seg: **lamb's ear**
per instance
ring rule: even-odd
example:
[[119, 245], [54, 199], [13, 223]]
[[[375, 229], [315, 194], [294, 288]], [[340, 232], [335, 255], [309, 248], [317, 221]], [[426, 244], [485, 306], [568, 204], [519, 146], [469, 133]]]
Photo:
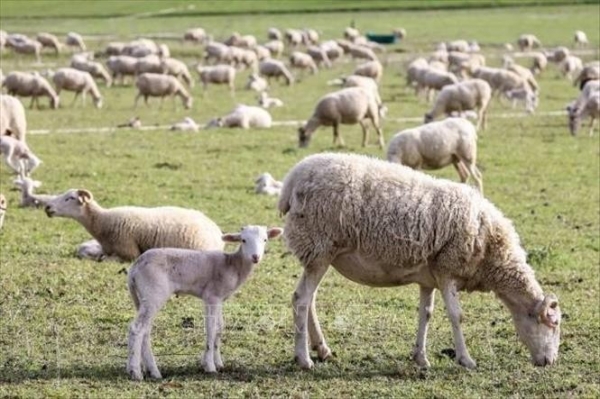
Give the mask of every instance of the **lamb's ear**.
[[284, 230], [283, 229], [278, 227], [274, 227], [274, 228], [269, 229], [267, 233], [268, 237], [270, 240], [278, 237], [282, 234]]
[[237, 233], [230, 233], [222, 235], [222, 240], [225, 242], [240, 242], [241, 240], [241, 234]]
[[544, 298], [538, 305], [538, 312], [537, 312], [540, 322], [546, 325], [551, 328], [556, 328], [559, 324], [561, 320], [561, 314], [560, 309], [558, 305], [558, 298], [553, 294], [547, 294]]
[[93, 200], [93, 196], [91, 192], [87, 190], [83, 189], [79, 189], [77, 192], [78, 198], [80, 203], [83, 204], [91, 202]]

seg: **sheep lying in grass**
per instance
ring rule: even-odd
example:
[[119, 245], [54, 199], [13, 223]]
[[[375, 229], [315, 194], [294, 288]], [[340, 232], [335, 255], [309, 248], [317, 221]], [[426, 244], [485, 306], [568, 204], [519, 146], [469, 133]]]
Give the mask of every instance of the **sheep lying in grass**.
[[14, 183], [21, 191], [21, 196], [20, 207], [44, 208], [48, 202], [56, 198], [56, 195], [38, 194], [34, 193], [34, 189], [41, 186], [41, 182], [33, 180], [30, 178], [22, 174], [19, 178], [14, 181]]
[[134, 102], [134, 107], [137, 107], [138, 100], [143, 97], [147, 106], [149, 96], [161, 98], [161, 106], [165, 96], [171, 96], [174, 100], [176, 95], [180, 97], [185, 108], [187, 109], [191, 108], [193, 101], [191, 96], [179, 80], [174, 76], [150, 73], [145, 73], [138, 76], [136, 80], [136, 87], [139, 89]]
[[190, 131], [197, 132], [200, 128], [200, 127], [193, 119], [189, 117], [184, 117], [183, 121], [173, 124], [170, 128], [171, 131]]
[[593, 135], [596, 120], [600, 119], [600, 81], [596, 80], [592, 80], [585, 85], [579, 97], [573, 102], [567, 106], [567, 109], [569, 121], [569, 128], [572, 135], [575, 136], [585, 118], [590, 117], [591, 121], [590, 123], [589, 136]]
[[9, 95], [0, 94], [0, 136], [8, 135], [22, 141], [25, 141], [27, 126], [25, 111], [21, 101], [14, 97]]
[[213, 374], [224, 367], [220, 351], [221, 341], [224, 325], [222, 310], [223, 302], [239, 289], [262, 259], [265, 251], [266, 242], [281, 235], [283, 229], [258, 226], [244, 226], [240, 233], [223, 234], [222, 239], [226, 242], [239, 242], [240, 246], [235, 253], [227, 253], [220, 251], [198, 251], [170, 248], [153, 249], [142, 254], [131, 267], [128, 274], [128, 288], [137, 313], [129, 328], [127, 373], [134, 380], [143, 380], [142, 363], [152, 379], [162, 379], [152, 351], [150, 336], [153, 318], [173, 294], [192, 295], [201, 299], [205, 304], [206, 349], [202, 357], [202, 365], [205, 372]]
[[174, 207], [163, 207], [149, 208], [130, 206], [105, 209], [94, 200], [91, 192], [81, 189], [71, 189], [48, 202], [44, 210], [49, 217], [62, 217], [74, 219], [84, 226], [89, 233], [101, 244], [104, 252], [108, 256], [115, 257], [125, 261], [131, 261], [149, 249], [163, 247], [173, 247], [200, 250], [220, 250], [224, 247], [220, 238], [221, 232], [218, 226], [200, 211]]
[[6, 214], [7, 206], [7, 201], [5, 197], [1, 192], [0, 195], [0, 230], [2, 229], [5, 215]]
[[3, 135], [5, 136], [0, 136], [0, 153], [7, 165], [17, 173], [23, 172], [28, 177], [42, 162], [30, 149], [28, 145], [23, 141], [11, 136]]
[[365, 123], [365, 119], [370, 119], [378, 135], [380, 148], [384, 148], [384, 142], [383, 133], [380, 126], [380, 110], [373, 92], [363, 87], [349, 87], [323, 96], [318, 102], [309, 120], [302, 126], [298, 129], [299, 139], [299, 147], [307, 147], [313, 134], [320, 126], [333, 126], [333, 141], [334, 145], [338, 144], [344, 147], [344, 142], [339, 132], [339, 124], [360, 124], [363, 131], [363, 135], [362, 146], [365, 147], [368, 140], [368, 131]]
[[273, 107], [281, 107], [284, 105], [282, 100], [281, 100], [277, 98], [269, 97], [268, 94], [264, 91], [262, 91], [259, 96], [258, 101], [260, 106], [266, 109]]
[[419, 327], [412, 357], [421, 368], [430, 366], [426, 354], [426, 334], [433, 309], [434, 289], [441, 291], [452, 327], [457, 363], [467, 368], [475, 368], [476, 364], [469, 354], [461, 328], [462, 315], [458, 291], [493, 291], [511, 312], [519, 336], [531, 352], [531, 360], [537, 367], [553, 364], [558, 357], [561, 315], [556, 295], [544, 293], [526, 259], [526, 254], [511, 222], [490, 202], [473, 188], [444, 179], [437, 179], [403, 166], [357, 154], [320, 154], [307, 157], [291, 169], [285, 179], [278, 205], [279, 211], [286, 216], [284, 235], [287, 246], [305, 268], [293, 295], [293, 309], [295, 329], [295, 359], [302, 368], [309, 369], [313, 367], [308, 348], [314, 348], [322, 361], [331, 355], [319, 324], [316, 312], [315, 293], [330, 264], [347, 279], [373, 287], [389, 287], [415, 283], [420, 286]]
[[45, 78], [37, 73], [29, 73], [14, 71], [7, 75], [3, 83], [3, 87], [6, 87], [8, 94], [10, 95], [26, 97], [31, 97], [30, 108], [33, 108], [34, 103], [39, 107], [38, 97], [45, 96], [50, 99], [50, 107], [54, 109], [58, 108], [60, 99], [56, 92]]
[[435, 118], [444, 113], [449, 116], [454, 112], [462, 112], [470, 110], [477, 110], [478, 115], [477, 130], [486, 128], [487, 122], [487, 110], [491, 97], [491, 87], [486, 81], [479, 79], [473, 79], [446, 86], [442, 89], [437, 97], [431, 110], [425, 114], [425, 123], [432, 122]]
[[98, 262], [103, 261], [106, 257], [103, 251], [100, 243], [94, 239], [86, 241], [79, 245], [76, 251], [76, 256], [80, 259], [88, 259], [93, 260]]
[[90, 93], [96, 108], [101, 108], [103, 104], [103, 100], [100, 92], [91, 74], [87, 72], [72, 68], [60, 68], [54, 74], [52, 78], [55, 86], [57, 95], [59, 95], [62, 90], [74, 91], [75, 95], [73, 100], [73, 104], [80, 94], [82, 97], [82, 104], [85, 105], [86, 94]]
[[270, 128], [272, 125], [272, 118], [268, 111], [260, 107], [251, 106], [240, 104], [234, 108], [234, 110], [224, 117], [219, 117], [212, 120], [206, 125], [206, 128], [216, 127], [237, 128], [247, 129], [252, 128]]
[[387, 160], [407, 166], [414, 169], [437, 170], [452, 164], [457, 171], [462, 183], [466, 182], [470, 176], [476, 181], [479, 191], [483, 193], [483, 186], [481, 174], [476, 166], [477, 144], [477, 131], [471, 122], [463, 118], [455, 118], [451, 117], [444, 120], [401, 131], [392, 137], [388, 145]]
[[262, 173], [255, 181], [255, 193], [276, 196], [280, 194], [281, 189], [283, 185], [281, 181], [276, 181], [270, 173]]
[[236, 70], [233, 66], [227, 65], [203, 66], [199, 65], [196, 67], [200, 80], [203, 85], [203, 89], [206, 90], [209, 83], [216, 84], [227, 84], [232, 94], [235, 94], [235, 84]]

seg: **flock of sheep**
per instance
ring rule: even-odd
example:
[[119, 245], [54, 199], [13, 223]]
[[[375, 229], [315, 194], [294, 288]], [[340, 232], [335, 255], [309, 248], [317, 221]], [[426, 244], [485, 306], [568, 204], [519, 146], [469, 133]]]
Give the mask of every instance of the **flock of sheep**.
[[[142, 98], [178, 96], [187, 109], [192, 106], [194, 80], [186, 63], [171, 57], [168, 46], [142, 38], [128, 43], [109, 43], [101, 52], [90, 53], [80, 34], [69, 33], [64, 46], [53, 34], [41, 33], [34, 39], [18, 34], [0, 33], [0, 45], [20, 54], [33, 54], [40, 60], [42, 47], [60, 52], [66, 44], [77, 49], [68, 66], [45, 74], [16, 71], [0, 76], [7, 94], [1, 94], [0, 150], [9, 168], [19, 175], [15, 182], [22, 191], [21, 206], [43, 207], [48, 216], [76, 219], [94, 238], [80, 245], [77, 255], [101, 261], [108, 258], [135, 263], [129, 270], [128, 285], [137, 314], [129, 329], [128, 374], [135, 380], [143, 379], [142, 365], [151, 378], [161, 378], [150, 344], [150, 333], [153, 317], [174, 293], [199, 296], [206, 305], [206, 347], [202, 364], [207, 373], [224, 368], [219, 345], [223, 328], [222, 303], [244, 283], [256, 265], [262, 260], [266, 242], [283, 234], [288, 247], [305, 268], [293, 296], [296, 360], [302, 368], [313, 368], [309, 347], [323, 360], [331, 355], [316, 315], [315, 291], [330, 265], [352, 281], [371, 286], [420, 285], [419, 328], [412, 357], [419, 366], [429, 367], [425, 347], [428, 322], [433, 310], [434, 289], [440, 290], [452, 325], [457, 362], [467, 368], [476, 367], [463, 339], [458, 291], [494, 291], [511, 312], [520, 337], [530, 351], [533, 363], [542, 366], [554, 363], [558, 355], [561, 315], [556, 296], [544, 293], [534, 276], [512, 224], [484, 197], [482, 176], [477, 167], [477, 129], [486, 129], [487, 109], [494, 96], [523, 102], [528, 113], [536, 111], [539, 88], [535, 78], [551, 61], [582, 91], [568, 107], [570, 133], [575, 134], [584, 118], [598, 119], [600, 111], [599, 61], [585, 64], [565, 47], [548, 50], [532, 51], [542, 43], [532, 35], [523, 35], [516, 40], [521, 51], [533, 61], [530, 68], [519, 66], [511, 56], [504, 56], [502, 69], [488, 67], [477, 43], [460, 40], [440, 44], [431, 55], [413, 59], [405, 70], [407, 88], [433, 102], [422, 125], [399, 132], [388, 141], [386, 161], [354, 154], [318, 154], [306, 158], [291, 169], [282, 183], [266, 172], [255, 180], [257, 193], [279, 196], [278, 210], [285, 216], [285, 229], [247, 226], [238, 233], [223, 234], [217, 224], [200, 211], [174, 207], [102, 207], [87, 189], [71, 189], [60, 195], [41, 195], [33, 192], [40, 184], [30, 176], [42, 162], [26, 144], [27, 120], [19, 97], [31, 97], [32, 107], [40, 96], [50, 98], [50, 109], [59, 107], [61, 91], [72, 91], [84, 100], [88, 93], [99, 109], [104, 99], [95, 80], [101, 80], [106, 88], [131, 76], [136, 82], [135, 104]], [[204, 45], [204, 59], [195, 68], [204, 90], [211, 84], [226, 84], [234, 94], [236, 75], [241, 68], [251, 69], [246, 88], [260, 93], [257, 106], [238, 104], [230, 114], [209, 121], [205, 127], [271, 128], [273, 119], [267, 109], [284, 105], [282, 100], [269, 97], [267, 90], [273, 78], [291, 85], [295, 83], [294, 69], [315, 73], [345, 59], [362, 60], [352, 74], [328, 82], [328, 86], [342, 86], [318, 100], [309, 119], [298, 128], [298, 146], [307, 146], [319, 126], [332, 126], [334, 144], [345, 145], [339, 129], [342, 124], [361, 124], [364, 147], [368, 142], [367, 119], [377, 131], [379, 147], [386, 148], [381, 123], [387, 111], [378, 90], [385, 69], [380, 57], [386, 48], [368, 40], [356, 29], [348, 26], [342, 39], [322, 41], [316, 30], [268, 29], [268, 41], [260, 45], [254, 36], [235, 33], [222, 42], [216, 42], [201, 28], [186, 30], [184, 40]], [[463, 183], [472, 177], [478, 189], [443, 179], [435, 179], [413, 169], [439, 169], [453, 164]], [[199, 126], [191, 117], [172, 126], [173, 130], [200, 130]], [[239, 242], [237, 252], [224, 253], [224, 242]], [[6, 209], [6, 198], [0, 194], [0, 228]], [[588, 42], [583, 32], [574, 34], [578, 47]], [[290, 47], [288, 64], [278, 58]], [[404, 39], [407, 31], [398, 28], [393, 34]], [[140, 127], [139, 117], [124, 126]], [[99, 55], [107, 57], [104, 65], [94, 59]], [[468, 118], [477, 118], [476, 126]]]

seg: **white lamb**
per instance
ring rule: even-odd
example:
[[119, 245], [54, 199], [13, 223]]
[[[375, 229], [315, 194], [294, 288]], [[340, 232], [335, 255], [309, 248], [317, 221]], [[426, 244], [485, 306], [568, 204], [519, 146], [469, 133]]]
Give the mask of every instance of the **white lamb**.
[[206, 126], [206, 128], [216, 127], [237, 128], [247, 129], [252, 128], [271, 128], [272, 124], [272, 118], [268, 111], [260, 107], [250, 106], [242, 104], [238, 104], [228, 115], [211, 120]]
[[263, 226], [244, 226], [240, 233], [223, 234], [222, 239], [226, 242], [239, 242], [240, 246], [235, 253], [226, 253], [220, 250], [210, 251], [196, 251], [172, 248], [153, 249], [146, 252], [132, 265], [128, 274], [128, 286], [137, 314], [129, 329], [127, 373], [134, 380], [143, 380], [142, 363], [152, 379], [162, 379], [152, 352], [150, 336], [153, 318], [173, 294], [192, 295], [201, 299], [205, 304], [206, 349], [202, 357], [202, 365], [205, 372], [213, 374], [224, 367], [220, 351], [221, 341], [224, 325], [222, 310], [223, 302], [239, 289], [262, 259], [265, 251], [266, 242], [281, 235], [283, 231], [279, 228], [267, 228]]
[[580, 30], [576, 30], [574, 34], [574, 41], [575, 47], [586, 47], [589, 43], [586, 33]]
[[417, 170], [437, 170], [452, 164], [458, 172], [461, 182], [466, 183], [470, 175], [476, 181], [479, 191], [483, 193], [483, 186], [481, 173], [476, 166], [477, 150], [477, 133], [474, 125], [468, 119], [451, 117], [444, 120], [401, 131], [392, 137], [388, 145], [387, 160], [404, 165]]
[[170, 128], [171, 131], [190, 131], [197, 132], [200, 128], [200, 127], [193, 119], [189, 117], [184, 117], [183, 121], [173, 124]]
[[525, 252], [511, 222], [490, 202], [471, 187], [444, 179], [437, 179], [406, 167], [377, 159], [355, 154], [318, 154], [307, 157], [292, 168], [285, 179], [278, 206], [279, 211], [286, 216], [284, 235], [287, 246], [305, 268], [293, 295], [295, 359], [302, 368], [309, 369], [314, 365], [309, 356], [309, 348], [313, 348], [322, 361], [332, 354], [325, 340], [316, 313], [315, 293], [330, 265], [347, 278], [357, 283], [374, 287], [389, 287], [417, 283], [420, 287], [419, 321], [417, 339], [411, 356], [420, 367], [430, 366], [426, 354], [426, 335], [434, 304], [434, 289], [440, 290], [451, 322], [457, 363], [469, 369], [477, 366], [469, 354], [461, 328], [462, 314], [459, 299], [459, 291], [493, 291], [511, 312], [519, 337], [530, 351], [533, 364], [537, 366], [552, 365], [558, 358], [561, 315], [556, 295], [544, 293], [527, 261]]
[[23, 172], [28, 177], [42, 162], [30, 149], [28, 145], [24, 141], [8, 135], [2, 135], [0, 138], [0, 153], [7, 165], [17, 173]]
[[277, 196], [280, 194], [283, 183], [280, 181], [274, 179], [270, 173], [262, 173], [255, 181], [255, 193], [259, 194], [263, 194], [271, 196]]
[[267, 78], [268, 81], [270, 78], [274, 77], [278, 80], [282, 76], [285, 80], [287, 85], [292, 85], [295, 79], [291, 72], [288, 69], [283, 62], [273, 59], [267, 59], [259, 62], [259, 73]]
[[479, 79], [473, 79], [446, 86], [439, 92], [439, 93], [430, 112], [425, 114], [425, 123], [429, 123], [441, 114], [445, 114], [449, 116], [454, 112], [462, 112], [470, 110], [477, 110], [478, 115], [477, 130], [481, 128], [485, 130], [487, 123], [487, 109], [491, 99], [492, 91], [490, 86], [486, 81]]
[[145, 73], [138, 76], [136, 83], [138, 90], [134, 103], [134, 107], [137, 107], [138, 100], [142, 97], [144, 97], [145, 102], [148, 106], [148, 97], [161, 97], [161, 106], [165, 96], [171, 96], [174, 100], [176, 95], [180, 97], [185, 108], [190, 109], [193, 103], [193, 99], [179, 80], [175, 76], [147, 73]]
[[73, 100], [73, 104], [80, 94], [82, 97], [82, 104], [85, 105], [86, 94], [90, 93], [96, 108], [101, 108], [103, 104], [103, 100], [100, 92], [91, 74], [87, 72], [72, 68], [61, 68], [54, 73], [52, 79], [56, 88], [57, 95], [59, 95], [62, 90], [74, 91], [75, 95]]
[[10, 136], [22, 141], [25, 141], [27, 129], [27, 123], [24, 108], [20, 100], [10, 95], [0, 94], [0, 137], [5, 135]]
[[236, 70], [233, 66], [221, 64], [222, 65], [206, 66], [198, 65], [196, 68], [197, 71], [204, 90], [207, 90], [209, 83], [216, 84], [226, 84], [229, 88], [232, 95], [235, 93], [235, 84]]
[[79, 245], [76, 251], [76, 256], [80, 259], [88, 259], [93, 260], [99, 262], [106, 258], [101, 245], [97, 240], [93, 239], [86, 241]]
[[50, 100], [50, 107], [54, 109], [58, 108], [60, 99], [56, 92], [47, 80], [39, 74], [35, 73], [34, 74], [16, 71], [13, 71], [7, 75], [3, 83], [3, 87], [6, 87], [8, 95], [16, 96], [31, 97], [30, 108], [33, 108], [34, 103], [39, 107], [38, 96], [47, 96]]
[[593, 135], [596, 120], [600, 119], [600, 81], [596, 80], [593, 80], [586, 83], [578, 98], [566, 107], [569, 120], [569, 128], [572, 135], [576, 135], [584, 119], [590, 117], [591, 121], [590, 123], [589, 136]]
[[103, 208], [94, 200], [91, 192], [81, 189], [71, 189], [48, 202], [44, 210], [49, 217], [64, 217], [76, 220], [100, 243], [106, 256], [115, 257], [125, 261], [132, 261], [150, 248], [174, 247], [201, 250], [223, 250], [223, 244], [220, 238], [221, 232], [218, 226], [200, 211], [171, 206], [150, 208], [131, 206], [111, 208]]
[[268, 92], [262, 91], [259, 96], [258, 101], [259, 105], [264, 108], [268, 109], [272, 107], [281, 107], [284, 105], [283, 101], [277, 98], [269, 97], [267, 93]]
[[314, 132], [321, 126], [332, 126], [333, 130], [333, 144], [345, 145], [343, 139], [339, 133], [339, 124], [360, 124], [363, 132], [362, 146], [365, 147], [368, 140], [368, 131], [365, 123], [365, 119], [370, 119], [378, 135], [378, 140], [380, 148], [384, 149], [384, 142], [383, 133], [380, 126], [380, 108], [372, 91], [364, 87], [348, 87], [328, 94], [319, 99], [311, 117], [305, 124], [298, 129], [299, 143], [299, 147], [307, 147]]
[[66, 45], [71, 47], [75, 47], [79, 49], [81, 51], [86, 51], [86, 46], [84, 41], [81, 35], [75, 32], [69, 32], [66, 36]]

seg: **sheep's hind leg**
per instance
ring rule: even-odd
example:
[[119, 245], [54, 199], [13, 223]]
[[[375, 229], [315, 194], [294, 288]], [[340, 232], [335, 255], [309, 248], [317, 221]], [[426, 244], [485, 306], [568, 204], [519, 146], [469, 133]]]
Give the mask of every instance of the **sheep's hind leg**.
[[330, 357], [332, 353], [326, 342], [320, 326], [316, 312], [316, 290], [312, 297], [311, 304], [308, 315], [308, 330], [311, 346], [312, 349], [317, 351], [317, 353], [319, 360], [323, 361]]
[[426, 344], [428, 325], [430, 319], [433, 313], [434, 305], [434, 289], [432, 288], [420, 286], [419, 321], [417, 339], [412, 352], [412, 359], [416, 362], [418, 366], [426, 368], [430, 367], [430, 363], [426, 356]]
[[446, 283], [442, 289], [442, 295], [445, 303], [448, 316], [451, 322], [455, 347], [456, 357], [456, 362], [466, 368], [471, 369], [476, 367], [475, 361], [470, 357], [460, 325], [462, 317], [462, 313], [458, 297], [458, 293], [455, 282], [451, 281]]
[[162, 376], [157, 366], [155, 358], [152, 352], [151, 345], [151, 337], [152, 323], [150, 323], [143, 337], [142, 344], [142, 358], [147, 372], [152, 379], [162, 379]]
[[302, 369], [310, 369], [315, 365], [310, 358], [308, 350], [308, 339], [307, 333], [308, 315], [315, 292], [320, 282], [328, 269], [328, 263], [314, 263], [306, 265], [292, 298], [293, 311], [295, 328], [295, 359]]

